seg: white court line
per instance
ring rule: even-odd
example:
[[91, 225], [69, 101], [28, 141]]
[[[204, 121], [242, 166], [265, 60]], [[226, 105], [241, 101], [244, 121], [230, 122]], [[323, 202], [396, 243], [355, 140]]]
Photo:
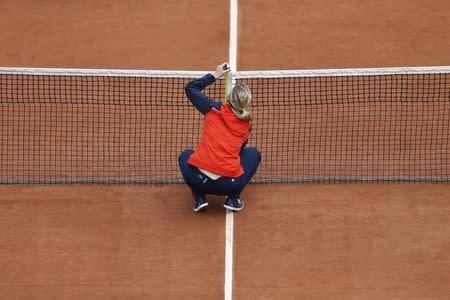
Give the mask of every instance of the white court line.
[[229, 63], [232, 71], [237, 71], [237, 23], [238, 5], [238, 1], [236, 0], [230, 0], [230, 25], [229, 48]]
[[225, 277], [224, 290], [225, 300], [232, 300], [232, 294], [233, 288], [232, 284], [233, 274], [233, 241], [234, 221], [233, 212], [226, 210], [225, 241]]
[[[233, 286], [233, 243], [234, 221], [234, 217], [233, 213], [227, 209], [225, 219], [225, 271], [224, 294], [224, 300], [232, 300]], [[238, 0], [230, 0], [230, 25], [229, 48], [229, 63], [230, 67], [233, 72], [237, 72], [237, 28]], [[232, 80], [227, 83], [229, 85], [227, 88], [229, 92], [231, 90], [231, 86], [235, 81], [232, 76]]]

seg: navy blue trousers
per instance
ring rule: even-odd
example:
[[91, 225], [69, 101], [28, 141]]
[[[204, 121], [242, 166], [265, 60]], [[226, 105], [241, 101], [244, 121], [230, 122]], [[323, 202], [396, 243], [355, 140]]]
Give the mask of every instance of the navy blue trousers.
[[248, 147], [243, 150], [240, 155], [241, 164], [244, 170], [244, 174], [236, 178], [232, 178], [223, 176], [216, 180], [213, 180], [201, 172], [197, 167], [190, 165], [187, 161], [194, 151], [191, 149], [184, 150], [179, 157], [179, 164], [181, 172], [186, 183], [191, 189], [194, 197], [204, 197], [205, 194], [226, 195], [232, 198], [239, 198], [242, 191], [254, 175], [261, 161], [261, 154], [255, 147]]

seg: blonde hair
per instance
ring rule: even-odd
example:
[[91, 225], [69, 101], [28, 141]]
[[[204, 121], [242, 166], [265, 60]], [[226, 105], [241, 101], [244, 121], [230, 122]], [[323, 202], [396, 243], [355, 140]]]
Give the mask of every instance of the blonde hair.
[[250, 111], [249, 112], [251, 98], [252, 98], [251, 92], [249, 88], [245, 83], [239, 83], [234, 86], [229, 94], [228, 99], [233, 112], [239, 119], [243, 120], [247, 120], [251, 121], [252, 117]]

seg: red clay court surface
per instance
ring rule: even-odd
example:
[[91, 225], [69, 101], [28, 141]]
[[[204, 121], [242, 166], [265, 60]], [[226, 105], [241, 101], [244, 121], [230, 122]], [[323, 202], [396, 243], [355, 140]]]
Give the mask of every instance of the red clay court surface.
[[[0, 186], [0, 299], [162, 299], [221, 299], [224, 295], [224, 214], [219, 197], [212, 197], [212, 206], [206, 214], [196, 215], [190, 211], [191, 197], [185, 185], [166, 186]], [[379, 184], [293, 185], [252, 185], [242, 194], [247, 208], [234, 216], [234, 264], [233, 295], [236, 299], [446, 299], [449, 293], [450, 272], [450, 184]], [[1, 1], [0, 8], [1, 43], [0, 66], [207, 70], [228, 57], [228, 1], [137, 1], [129, 5], [116, 1], [97, 1], [93, 4], [77, 2], [69, 3]], [[450, 28], [450, 2], [441, 0], [425, 5], [420, 1], [401, 1], [372, 4], [355, 1], [338, 4], [332, 1], [240, 1], [239, 9], [238, 70], [450, 65], [450, 40], [446, 37], [444, 28]]]

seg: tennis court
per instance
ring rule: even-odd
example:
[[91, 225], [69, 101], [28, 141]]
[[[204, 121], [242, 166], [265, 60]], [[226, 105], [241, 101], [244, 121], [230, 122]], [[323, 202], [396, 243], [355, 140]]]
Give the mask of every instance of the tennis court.
[[[136, 1], [133, 5], [116, 1], [98, 1], [94, 4], [6, 1], [0, 5], [2, 27], [10, 29], [0, 35], [5, 50], [0, 57], [0, 231], [1, 299], [77, 299], [81, 298], [184, 299], [446, 299], [450, 271], [450, 200], [450, 44], [441, 31], [449, 25], [449, 3], [438, 0], [426, 7], [419, 1], [374, 4], [294, 1], [265, 2], [240, 0], [227, 2], [187, 1]], [[242, 194], [247, 207], [237, 214], [225, 213], [221, 197], [210, 197], [211, 206], [204, 215], [191, 213], [191, 196], [177, 168], [177, 156], [184, 148], [195, 147], [202, 129], [202, 120], [184, 96], [183, 85], [223, 61], [231, 61], [234, 82], [246, 82], [252, 88], [254, 121], [250, 144], [260, 149], [264, 160], [252, 183]], [[221, 80], [206, 90], [216, 99], [224, 99], [225, 82]], [[34, 47], [24, 47], [23, 40]]]

